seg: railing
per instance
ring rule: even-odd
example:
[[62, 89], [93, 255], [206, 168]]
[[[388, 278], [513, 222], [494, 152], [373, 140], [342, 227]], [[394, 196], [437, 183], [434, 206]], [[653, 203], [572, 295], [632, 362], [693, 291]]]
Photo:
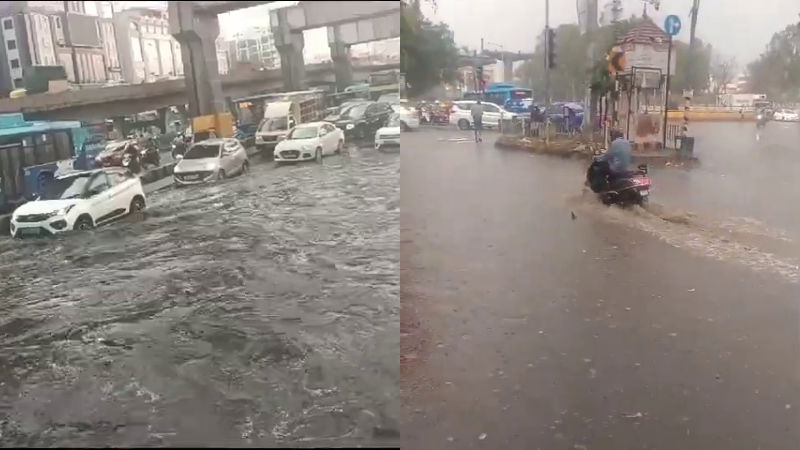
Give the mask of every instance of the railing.
[[677, 142], [678, 138], [681, 134], [681, 124], [676, 124], [667, 124], [667, 133], [665, 146], [669, 147], [670, 143], [673, 144], [673, 148], [677, 148]]

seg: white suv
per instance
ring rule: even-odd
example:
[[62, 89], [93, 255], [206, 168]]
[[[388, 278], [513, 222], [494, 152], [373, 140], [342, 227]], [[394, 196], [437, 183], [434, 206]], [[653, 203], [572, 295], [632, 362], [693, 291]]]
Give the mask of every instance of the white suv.
[[[461, 131], [473, 128], [473, 124], [470, 107], [477, 102], [471, 100], [454, 101], [450, 113], [449, 120], [451, 124], [456, 124]], [[513, 119], [518, 115], [508, 111], [493, 103], [485, 102], [481, 102], [483, 109], [482, 123], [484, 128], [497, 128], [501, 120], [506, 119]]]
[[91, 171], [78, 172], [53, 179], [45, 185], [40, 196], [35, 200], [22, 205], [13, 212], [10, 226], [11, 236], [18, 237], [55, 234], [71, 230], [86, 230], [145, 208], [145, 196], [140, 179], [131, 174], [128, 170], [121, 168], [108, 168]]

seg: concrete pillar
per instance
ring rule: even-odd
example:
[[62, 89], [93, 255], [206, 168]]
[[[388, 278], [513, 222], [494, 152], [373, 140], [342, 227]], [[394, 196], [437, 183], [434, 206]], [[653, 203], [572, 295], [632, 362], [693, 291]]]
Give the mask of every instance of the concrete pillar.
[[164, 107], [157, 110], [158, 117], [158, 121], [157, 125], [159, 128], [162, 134], [167, 132], [167, 125], [166, 121], [168, 108]]
[[504, 82], [508, 83], [513, 81], [513, 59], [509, 56], [504, 54], [503, 58], [504, 76]]
[[292, 32], [286, 15], [289, 8], [284, 8], [272, 11], [274, 19], [272, 24], [276, 47], [279, 53], [281, 61], [281, 68], [284, 80], [284, 86], [287, 91], [303, 90], [306, 88], [305, 71], [303, 56], [304, 39], [302, 31], [296, 32]]
[[329, 44], [334, 70], [337, 88], [340, 91], [353, 84], [353, 70], [350, 58], [350, 45], [342, 41], [340, 34], [340, 26], [328, 27]]
[[181, 53], [184, 70], [189, 116], [194, 117], [213, 114], [225, 111], [225, 106], [218, 69], [215, 41], [219, 33], [219, 23], [216, 15], [199, 12], [194, 10], [194, 2], [169, 2], [169, 18], [170, 32], [181, 45]]
[[112, 139], [123, 138], [125, 137], [125, 126], [124, 128], [125, 121], [125, 117], [112, 117], [113, 126], [113, 130], [109, 137]]

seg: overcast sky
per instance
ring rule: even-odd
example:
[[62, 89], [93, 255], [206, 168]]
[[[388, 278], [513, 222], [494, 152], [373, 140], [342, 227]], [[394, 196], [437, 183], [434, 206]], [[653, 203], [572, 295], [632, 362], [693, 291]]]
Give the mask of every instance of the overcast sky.
[[[437, 0], [436, 14], [429, 5], [423, 6], [423, 12], [431, 19], [447, 23], [455, 33], [456, 44], [479, 49], [481, 36], [485, 39], [487, 48], [498, 48], [498, 44], [509, 51], [531, 51], [545, 23], [545, 0]], [[800, 0], [701, 0], [697, 28], [697, 36], [706, 42], [711, 43], [718, 52], [736, 57], [738, 64], [743, 65], [758, 57], [774, 33], [783, 29], [787, 24], [800, 22]], [[689, 33], [689, 14], [693, 0], [662, 0], [660, 12], [648, 7], [649, 14], [661, 27], [667, 14], [677, 14], [682, 20], [682, 30], [678, 38], [688, 41]], [[577, 23], [576, 0], [550, 0], [550, 20], [551, 26], [567, 23]], [[637, 0], [623, 0], [624, 18], [632, 14], [641, 15], [643, 2]], [[600, 9], [609, 1], [599, 0]]]

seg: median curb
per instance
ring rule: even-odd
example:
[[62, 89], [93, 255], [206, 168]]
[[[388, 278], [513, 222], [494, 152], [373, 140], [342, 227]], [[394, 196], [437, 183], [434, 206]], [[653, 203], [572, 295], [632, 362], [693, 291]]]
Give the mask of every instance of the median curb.
[[[590, 160], [594, 155], [590, 147], [578, 139], [552, 141], [548, 144], [541, 139], [534, 139], [504, 136], [500, 136], [495, 142], [495, 147], [502, 148], [523, 150], [538, 154], [557, 156], [565, 158]], [[658, 167], [684, 167], [689, 168], [698, 166], [700, 162], [697, 157], [681, 155], [677, 150], [669, 150], [665, 152], [651, 153], [632, 152], [632, 163], [639, 164], [643, 163]]]

